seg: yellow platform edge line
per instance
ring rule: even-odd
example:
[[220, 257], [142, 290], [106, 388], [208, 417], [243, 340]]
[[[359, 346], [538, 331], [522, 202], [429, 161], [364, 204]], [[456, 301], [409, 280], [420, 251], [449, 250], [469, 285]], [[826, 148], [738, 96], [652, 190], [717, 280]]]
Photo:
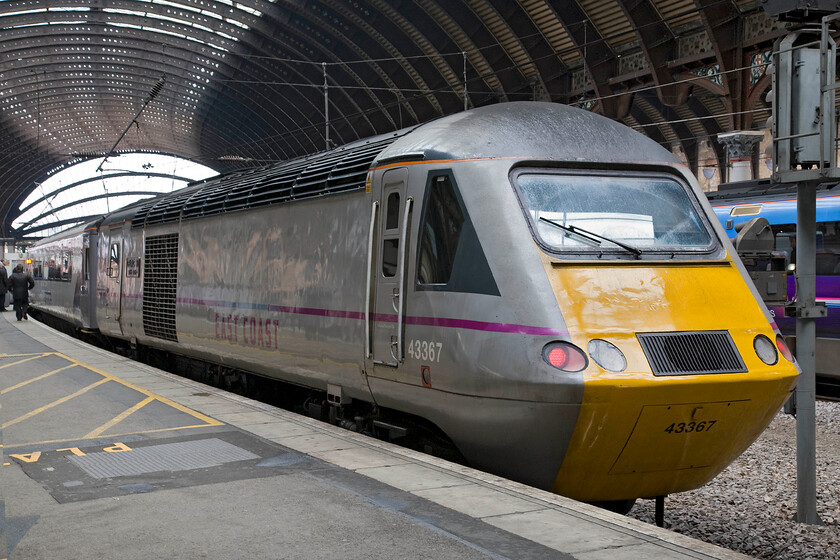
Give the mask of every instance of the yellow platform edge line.
[[59, 353], [56, 354], [89, 370], [99, 374], [108, 379], [116, 382], [153, 398], [173, 408], [202, 421], [206, 422], [208, 426], [219, 426], [224, 425], [224, 423], [198, 412], [160, 395], [154, 393], [115, 376], [67, 356]]

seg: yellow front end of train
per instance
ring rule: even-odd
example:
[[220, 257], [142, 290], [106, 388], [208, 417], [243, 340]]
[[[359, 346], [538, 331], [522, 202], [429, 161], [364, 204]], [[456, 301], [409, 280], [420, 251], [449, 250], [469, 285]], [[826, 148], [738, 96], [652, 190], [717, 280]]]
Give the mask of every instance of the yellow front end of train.
[[[759, 358], [755, 348], [757, 336], [775, 342], [777, 335], [737, 267], [728, 256], [720, 260], [655, 264], [627, 262], [561, 262], [546, 256], [544, 264], [574, 344], [586, 350], [592, 340], [605, 340], [620, 350], [626, 359], [626, 367], [620, 372], [606, 370], [591, 359], [583, 372], [584, 388], [580, 416], [552, 491], [584, 501], [657, 496], [700, 487], [719, 473], [761, 434], [789, 395], [798, 376], [798, 368], [779, 351], [775, 365], [768, 365]], [[646, 336], [670, 336], [681, 333], [727, 333], [742, 361], [742, 371], [693, 374], [656, 374], [640, 338]], [[685, 350], [696, 360], [703, 360], [703, 347]]]

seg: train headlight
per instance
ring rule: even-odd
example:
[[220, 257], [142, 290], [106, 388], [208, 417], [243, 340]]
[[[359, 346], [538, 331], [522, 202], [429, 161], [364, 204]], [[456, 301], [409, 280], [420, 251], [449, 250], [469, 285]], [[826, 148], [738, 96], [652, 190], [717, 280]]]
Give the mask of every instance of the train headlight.
[[789, 361], [793, 363], [795, 359], [793, 355], [782, 336], [777, 334], [776, 339], [776, 345], [778, 348], [780, 353]]
[[754, 348], [756, 353], [761, 360], [763, 362], [768, 365], [775, 365], [778, 361], [778, 354], [775, 346], [769, 338], [763, 335], [757, 335], [754, 340]]
[[614, 345], [604, 340], [598, 339], [593, 339], [588, 343], [587, 350], [591, 358], [600, 366], [604, 369], [613, 372], [620, 372], [624, 371], [627, 365], [626, 359], [622, 352]]
[[551, 366], [566, 372], [576, 372], [584, 370], [588, 364], [588, 360], [584, 352], [572, 344], [565, 342], [553, 342], [546, 345], [543, 349], [542, 355], [544, 360]]

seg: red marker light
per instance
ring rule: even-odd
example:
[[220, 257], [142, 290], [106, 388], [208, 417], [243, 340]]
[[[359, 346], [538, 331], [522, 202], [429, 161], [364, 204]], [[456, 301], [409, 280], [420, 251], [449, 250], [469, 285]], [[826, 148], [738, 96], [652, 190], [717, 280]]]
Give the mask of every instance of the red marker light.
[[567, 363], [569, 356], [567, 351], [562, 347], [556, 347], [550, 350], [549, 350], [547, 358], [549, 364], [558, 369], [563, 369], [563, 366]]
[[582, 350], [572, 344], [565, 342], [553, 342], [546, 345], [543, 349], [543, 359], [551, 366], [565, 372], [577, 372], [586, 368], [588, 364], [588, 359]]
[[793, 363], [795, 363], [795, 359], [783, 338], [781, 335], [776, 335], [776, 345], [784, 358]]

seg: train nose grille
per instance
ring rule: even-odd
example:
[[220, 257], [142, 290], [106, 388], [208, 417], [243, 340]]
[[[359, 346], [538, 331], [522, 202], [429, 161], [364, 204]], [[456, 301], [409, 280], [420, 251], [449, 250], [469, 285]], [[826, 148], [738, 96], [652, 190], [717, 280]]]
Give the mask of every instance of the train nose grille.
[[727, 331], [705, 331], [699, 332], [650, 333], [640, 333], [636, 334], [655, 376], [747, 372], [746, 368], [731, 337]]

